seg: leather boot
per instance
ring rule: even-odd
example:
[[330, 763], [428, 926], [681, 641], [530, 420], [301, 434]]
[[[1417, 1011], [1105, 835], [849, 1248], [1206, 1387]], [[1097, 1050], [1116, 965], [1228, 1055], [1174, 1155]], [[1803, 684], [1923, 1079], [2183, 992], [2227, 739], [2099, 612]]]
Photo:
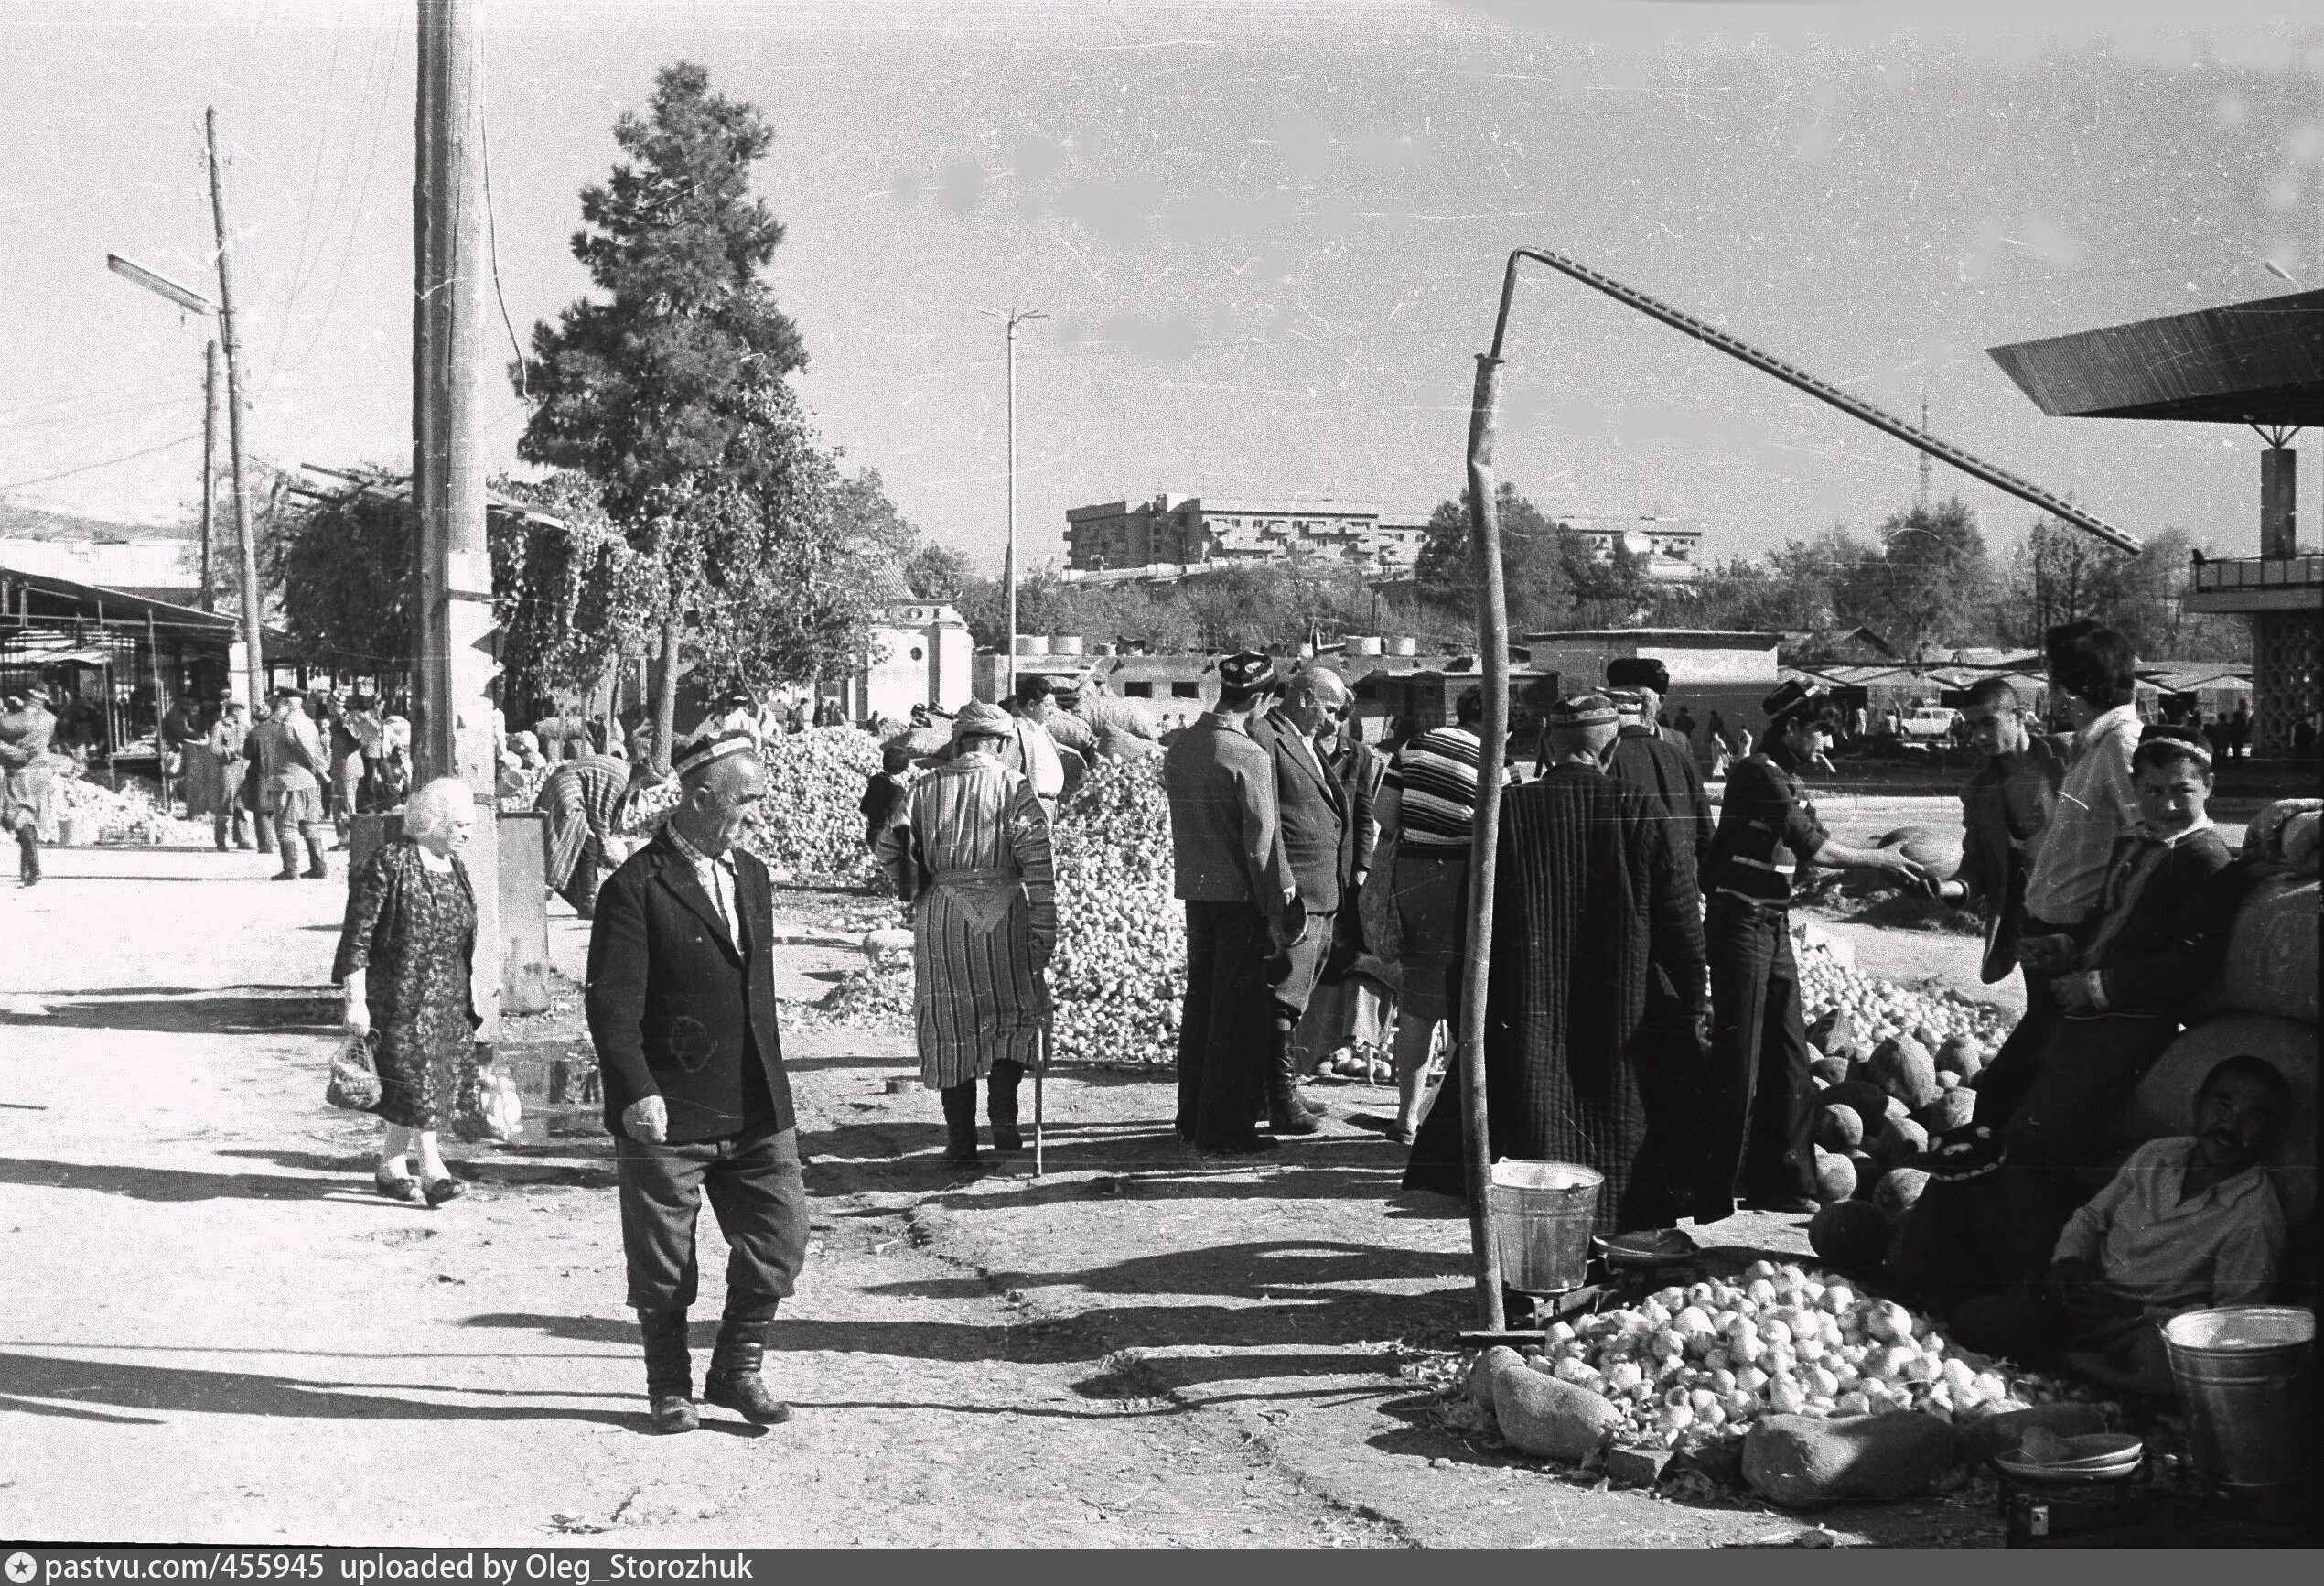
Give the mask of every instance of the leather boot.
[[976, 1136], [976, 1084], [973, 1079], [940, 1090], [947, 1128], [948, 1141], [942, 1159], [947, 1162], [974, 1166], [978, 1160]]
[[306, 879], [328, 879], [329, 875], [321, 837], [308, 835], [305, 839], [305, 844], [309, 858], [309, 866], [305, 874]]
[[1291, 1030], [1278, 1030], [1275, 1033], [1272, 1062], [1265, 1078], [1269, 1128], [1277, 1137], [1316, 1134], [1320, 1127], [1317, 1116], [1309, 1111], [1296, 1089], [1296, 1057]]
[[42, 869], [37, 832], [27, 815], [18, 825], [16, 834], [20, 852], [20, 880], [23, 887], [37, 885], [42, 879]]
[[1018, 1089], [1025, 1065], [1010, 1060], [995, 1060], [988, 1076], [987, 1104], [994, 1151], [997, 1153], [1013, 1153], [1022, 1150], [1024, 1143], [1018, 1126]]
[[699, 1414], [693, 1398], [693, 1385], [685, 1310], [639, 1311], [647, 1370], [648, 1392], [652, 1428], [656, 1433], [670, 1434], [692, 1431], [699, 1425]]
[[772, 1396], [760, 1376], [768, 1322], [745, 1322], [729, 1318], [724, 1322], [705, 1381], [703, 1397], [706, 1403], [733, 1410], [760, 1426], [780, 1424], [791, 1419], [791, 1407]]
[[282, 869], [272, 879], [277, 880], [293, 880], [299, 879], [298, 861], [299, 848], [295, 832], [285, 831], [278, 825], [278, 851], [282, 859]]

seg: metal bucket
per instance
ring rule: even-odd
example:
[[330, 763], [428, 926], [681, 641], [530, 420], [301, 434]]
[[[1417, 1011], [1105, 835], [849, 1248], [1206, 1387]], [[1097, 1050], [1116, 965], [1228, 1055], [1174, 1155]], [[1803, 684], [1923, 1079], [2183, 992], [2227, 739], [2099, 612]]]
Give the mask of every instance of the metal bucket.
[[1492, 1165], [1486, 1198], [1505, 1286], [1521, 1293], [1541, 1295], [1565, 1293], [1584, 1285], [1602, 1175], [1589, 1168], [1574, 1164], [1503, 1159]]
[[2276, 1496], [2303, 1473], [2304, 1436], [2315, 1330], [2314, 1313], [2296, 1308], [2255, 1305], [2200, 1310], [2173, 1318], [2162, 1329], [2179, 1399], [2187, 1415], [2193, 1462], [2203, 1480], [2234, 1496], [2262, 1499]]

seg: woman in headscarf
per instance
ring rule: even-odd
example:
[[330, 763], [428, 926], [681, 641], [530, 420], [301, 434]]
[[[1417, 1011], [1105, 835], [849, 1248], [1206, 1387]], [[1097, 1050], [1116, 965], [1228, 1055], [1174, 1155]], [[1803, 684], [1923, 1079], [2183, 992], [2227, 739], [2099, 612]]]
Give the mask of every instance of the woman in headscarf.
[[1056, 921], [1049, 821], [1027, 780], [998, 759], [1016, 725], [1001, 709], [977, 701], [963, 707], [953, 722], [956, 756], [919, 779], [875, 842], [875, 853], [913, 912], [916, 1022], [923, 1084], [941, 1094], [948, 1135], [945, 1160], [968, 1165], [976, 1162], [976, 1082], [989, 1076], [988, 1111], [995, 1152], [1021, 1150], [1017, 1092], [1025, 1066], [1034, 1061], [1049, 1005], [1042, 973], [1054, 949]]

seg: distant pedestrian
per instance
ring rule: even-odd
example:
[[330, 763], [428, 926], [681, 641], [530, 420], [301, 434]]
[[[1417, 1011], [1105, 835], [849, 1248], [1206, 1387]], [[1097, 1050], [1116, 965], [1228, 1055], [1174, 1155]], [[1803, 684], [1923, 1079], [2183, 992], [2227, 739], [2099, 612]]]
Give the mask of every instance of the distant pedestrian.
[[306, 879], [328, 879], [324, 852], [324, 835], [331, 829], [325, 814], [323, 791], [328, 773], [327, 752], [312, 717], [302, 707], [302, 690], [286, 686], [275, 690], [274, 714], [253, 733], [262, 792], [284, 865], [275, 880], [299, 879], [298, 853], [302, 838], [309, 859]]
[[235, 849], [249, 850], [253, 847], [249, 818], [252, 812], [243, 801], [242, 786], [248, 767], [245, 752], [248, 728], [246, 709], [239, 700], [228, 700], [208, 735], [205, 744], [217, 770], [221, 795], [211, 816], [215, 844], [220, 852], [228, 850], [230, 834]]
[[866, 845], [876, 848], [881, 834], [896, 820], [913, 782], [914, 750], [909, 740], [896, 740], [882, 747], [882, 771], [868, 778], [857, 811], [866, 819]]
[[38, 836], [41, 826], [51, 821], [55, 769], [46, 762], [51, 751], [56, 719], [38, 697], [21, 688], [13, 688], [0, 699], [5, 709], [0, 716], [0, 829], [12, 831], [18, 846], [21, 886], [35, 886], [42, 878]]
[[1677, 708], [1673, 723], [1676, 729], [1686, 741], [1686, 745], [1691, 752], [1695, 737], [1698, 729], [1698, 725], [1689, 707], [1683, 703]]
[[373, 1060], [382, 1092], [373, 1109], [385, 1125], [375, 1176], [377, 1192], [392, 1200], [440, 1205], [464, 1192], [440, 1156], [437, 1133], [472, 1075], [477, 1017], [470, 993], [477, 916], [472, 883], [458, 855], [476, 820], [472, 793], [458, 778], [439, 778], [415, 791], [404, 807], [403, 837], [380, 847], [353, 876], [331, 978], [344, 989], [343, 1023], [350, 1035], [374, 1037]]
[[2224, 733], [2228, 755], [2232, 758], [2248, 758], [2253, 723], [2248, 702], [2240, 699], [2233, 713], [2227, 718]]

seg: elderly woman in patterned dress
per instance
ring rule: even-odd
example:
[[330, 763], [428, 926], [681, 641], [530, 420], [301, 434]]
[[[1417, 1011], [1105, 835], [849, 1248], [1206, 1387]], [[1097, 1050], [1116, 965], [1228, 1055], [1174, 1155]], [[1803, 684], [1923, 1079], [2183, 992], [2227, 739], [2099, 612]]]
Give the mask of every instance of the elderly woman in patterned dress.
[[468, 872], [457, 855], [476, 819], [472, 795], [462, 780], [440, 777], [412, 793], [403, 809], [403, 836], [381, 847], [353, 878], [332, 976], [344, 991], [343, 1025], [351, 1035], [376, 1034], [373, 1054], [382, 1094], [373, 1108], [385, 1126], [374, 1185], [382, 1197], [436, 1207], [463, 1192], [440, 1156], [436, 1133], [460, 1094], [478, 1023], [470, 992], [470, 967], [476, 928], [476, 902]]
[[971, 703], [954, 719], [955, 757], [917, 782], [875, 841], [875, 852], [913, 912], [916, 1023], [923, 1084], [941, 1094], [948, 1135], [945, 1161], [973, 1165], [977, 1160], [975, 1106], [977, 1080], [989, 1076], [988, 1111], [995, 1151], [1018, 1151], [1017, 1088], [1026, 1065], [1035, 1060], [1049, 999], [1041, 975], [1053, 951], [1056, 931], [1049, 825], [1028, 782], [997, 758], [1015, 724], [989, 704]]

